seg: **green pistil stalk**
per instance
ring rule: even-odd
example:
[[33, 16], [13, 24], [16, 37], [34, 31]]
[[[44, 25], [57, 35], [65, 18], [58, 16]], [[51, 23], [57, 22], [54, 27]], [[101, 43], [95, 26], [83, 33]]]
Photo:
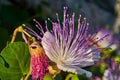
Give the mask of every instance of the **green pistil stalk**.
[[35, 38], [33, 37], [28, 33], [24, 30], [22, 26], [20, 26], [14, 30], [13, 36], [11, 42], [12, 44], [15, 40], [16, 36], [18, 32], [22, 32], [23, 33], [33, 40], [34, 42], [35, 40]]

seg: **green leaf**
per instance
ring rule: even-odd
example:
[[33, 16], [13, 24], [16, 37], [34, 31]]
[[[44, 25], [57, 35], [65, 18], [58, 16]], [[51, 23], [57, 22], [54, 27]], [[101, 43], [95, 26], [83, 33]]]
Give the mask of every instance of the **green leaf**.
[[[53, 79], [56, 80], [64, 80], [62, 74], [61, 72], [61, 74], [57, 74], [55, 78]], [[63, 75], [64, 75], [64, 74], [63, 73]]]
[[0, 79], [3, 80], [20, 80], [21, 78], [22, 77], [27, 74], [29, 70], [30, 56], [28, 48], [28, 45], [23, 42], [13, 42], [15, 43], [11, 43], [6, 46], [2, 51], [0, 55]]
[[100, 70], [101, 73], [105, 73], [104, 72], [107, 67], [107, 64], [103, 63], [101, 63]]
[[86, 77], [85, 75], [81, 75], [79, 74], [77, 75], [79, 79], [77, 80], [91, 80], [91, 79]]
[[115, 57], [115, 60], [116, 62], [120, 62], [120, 55], [119, 55]]
[[79, 80], [78, 76], [76, 75], [75, 75], [70, 79], [73, 80]]
[[46, 75], [43, 80], [53, 80], [51, 76], [47, 75]]

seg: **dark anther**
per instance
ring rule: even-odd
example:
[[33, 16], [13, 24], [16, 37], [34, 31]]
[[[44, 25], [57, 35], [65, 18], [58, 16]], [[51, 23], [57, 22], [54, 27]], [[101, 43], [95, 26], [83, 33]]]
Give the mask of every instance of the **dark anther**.
[[30, 47], [33, 49], [34, 49], [38, 48], [35, 46]]

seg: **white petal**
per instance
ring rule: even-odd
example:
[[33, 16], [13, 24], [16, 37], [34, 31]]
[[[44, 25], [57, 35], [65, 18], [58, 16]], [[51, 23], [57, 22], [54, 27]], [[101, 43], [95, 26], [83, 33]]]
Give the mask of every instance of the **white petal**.
[[64, 65], [57, 64], [57, 67], [61, 70], [74, 73], [77, 74], [84, 74], [88, 77], [91, 77], [92, 75], [92, 73], [83, 69], [80, 68], [76, 66], [72, 66]]
[[47, 33], [46, 31], [42, 39], [42, 43], [41, 41], [43, 47], [45, 51], [45, 53], [49, 58], [51, 60], [55, 62], [57, 61], [58, 57], [59, 57], [58, 52], [55, 51], [57, 51], [57, 47], [55, 42], [55, 38], [51, 33], [47, 31]]
[[[95, 48], [93, 47], [88, 49], [88, 50], [86, 50], [86, 52], [83, 53], [76, 53], [77, 56], [73, 58], [72, 58], [72, 60], [69, 60], [69, 58], [67, 60], [65, 60], [66, 65], [77, 65], [81, 67], [86, 67], [86, 66], [90, 66], [93, 65], [95, 61], [98, 61], [100, 57], [100, 52]], [[69, 61], [68, 60], [69, 60]]]

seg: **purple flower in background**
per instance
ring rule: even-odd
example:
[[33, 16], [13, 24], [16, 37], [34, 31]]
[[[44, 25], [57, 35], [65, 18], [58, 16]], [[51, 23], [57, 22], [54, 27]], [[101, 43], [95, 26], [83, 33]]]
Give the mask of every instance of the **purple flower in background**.
[[48, 60], [42, 47], [40, 47], [40, 46], [36, 41], [32, 43], [29, 47], [30, 52], [31, 56], [30, 69], [32, 76], [32, 80], [39, 80], [37, 79], [42, 80], [43, 80], [44, 76], [49, 74], [48, 67]]
[[62, 25], [59, 20], [58, 13], [57, 16], [57, 22], [53, 22], [50, 20], [52, 24], [52, 28], [53, 27], [51, 31], [49, 30], [47, 25], [47, 21], [45, 21], [46, 25], [46, 30], [45, 32], [40, 24], [40, 23], [35, 20], [34, 20], [36, 23], [36, 27], [40, 30], [40, 34], [39, 35], [31, 29], [27, 27], [28, 32], [37, 37], [38, 40], [40, 40], [43, 47], [45, 51], [45, 53], [51, 61], [56, 63], [58, 68], [61, 70], [74, 73], [77, 74], [84, 74], [88, 77], [91, 77], [92, 75], [92, 73], [86, 70], [82, 69], [82, 67], [84, 67], [94, 65], [95, 61], [98, 61], [100, 57], [100, 53], [99, 50], [92, 45], [89, 45], [92, 39], [94, 38], [95, 34], [92, 34], [88, 33], [88, 27], [89, 25], [84, 17], [84, 19], [81, 19], [81, 15], [80, 17], [79, 15], [78, 24], [77, 30], [75, 30], [74, 19], [75, 14], [73, 13], [72, 17], [69, 17], [69, 15], [67, 15], [67, 7], [64, 7], [63, 21]]
[[95, 42], [97, 43], [95, 45], [99, 48], [107, 48], [108, 47], [112, 49], [113, 50], [115, 50], [117, 47], [117, 43], [115, 42], [117, 42], [115, 38], [114, 38], [112, 33], [108, 30], [104, 29], [100, 29], [93, 39], [94, 43]]
[[116, 62], [111, 60], [109, 65], [108, 68], [109, 69], [106, 69], [104, 73], [103, 80], [120, 80], [120, 64]]

